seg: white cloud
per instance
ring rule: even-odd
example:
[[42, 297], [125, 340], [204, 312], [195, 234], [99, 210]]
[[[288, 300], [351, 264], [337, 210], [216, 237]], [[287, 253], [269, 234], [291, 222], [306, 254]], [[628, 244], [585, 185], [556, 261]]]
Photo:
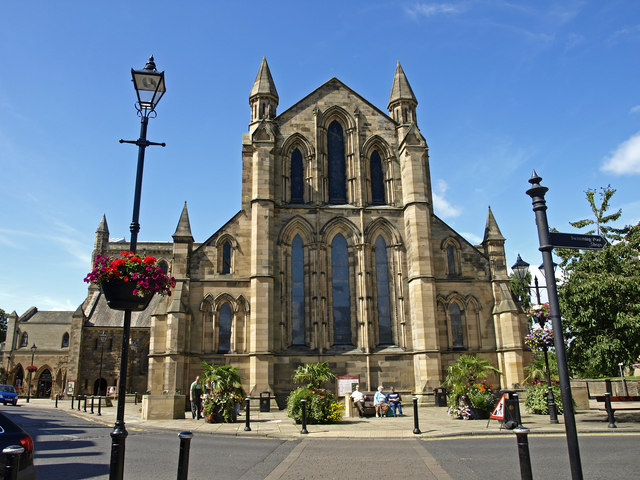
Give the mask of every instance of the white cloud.
[[610, 156], [604, 160], [601, 170], [619, 175], [627, 175], [640, 174], [640, 131], [627, 140], [620, 144]]
[[482, 242], [482, 238], [472, 233], [466, 232], [458, 232], [458, 233], [473, 245], [478, 245]]
[[74, 311], [78, 308], [79, 304], [73, 302], [68, 299], [63, 300], [46, 297], [40, 297], [38, 309], [44, 311]]
[[420, 3], [410, 6], [405, 6], [405, 12], [413, 18], [417, 18], [419, 15], [427, 17], [430, 17], [443, 14], [454, 14], [461, 13], [462, 9], [458, 6], [450, 3]]
[[448, 187], [447, 183], [443, 180], [438, 180], [435, 187], [433, 189], [432, 195], [433, 197], [434, 209], [438, 215], [444, 219], [445, 218], [457, 217], [461, 214], [461, 210], [457, 207], [453, 205], [447, 200], [444, 198]]
[[630, 114], [640, 113], [640, 105], [635, 105], [637, 106], [633, 106], [629, 111], [629, 115]]

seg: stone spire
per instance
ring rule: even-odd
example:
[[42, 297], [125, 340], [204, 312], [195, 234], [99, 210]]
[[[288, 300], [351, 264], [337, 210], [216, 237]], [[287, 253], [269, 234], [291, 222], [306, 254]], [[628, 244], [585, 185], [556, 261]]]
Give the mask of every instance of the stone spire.
[[104, 233], [109, 234], [109, 231], [106, 219], [106, 215], [103, 214], [103, 216], [98, 227], [96, 231], [96, 233]]
[[193, 243], [193, 238], [191, 230], [190, 225], [189, 217], [187, 207], [187, 202], [185, 201], [183, 209], [175, 232], [173, 236], [174, 241], [181, 240], [189, 240]]
[[251, 124], [264, 118], [269, 119], [275, 118], [276, 114], [276, 109], [279, 102], [279, 97], [268, 65], [265, 57], [263, 57], [259, 70], [249, 96], [249, 101], [251, 109]]
[[488, 215], [485, 230], [483, 242], [484, 243], [488, 241], [495, 240], [504, 242], [506, 240], [502, 235], [495, 219], [493, 215], [490, 206], [488, 209]]
[[106, 219], [106, 215], [103, 214], [102, 218], [95, 233], [94, 244], [94, 249], [92, 255], [91, 264], [91, 268], [93, 268], [96, 256], [100, 254], [104, 255], [106, 251], [109, 241], [109, 231]]
[[398, 61], [391, 92], [388, 105], [388, 109], [393, 119], [397, 122], [401, 124], [417, 123], [416, 113], [416, 109], [418, 102], [407, 79], [399, 61]]

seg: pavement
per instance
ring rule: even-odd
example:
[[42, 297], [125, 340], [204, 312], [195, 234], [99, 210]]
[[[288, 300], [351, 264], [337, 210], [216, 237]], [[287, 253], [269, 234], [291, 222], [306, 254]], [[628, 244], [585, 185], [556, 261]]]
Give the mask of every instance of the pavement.
[[[195, 434], [221, 434], [242, 437], [263, 437], [285, 439], [310, 438], [420, 438], [431, 439], [462, 436], [513, 435], [512, 431], [501, 428], [499, 420], [461, 420], [448, 417], [446, 407], [418, 406], [418, 420], [419, 434], [414, 434], [414, 412], [411, 404], [402, 407], [406, 416], [379, 418], [356, 418], [345, 417], [341, 423], [329, 425], [307, 425], [308, 434], [301, 434], [301, 425], [297, 425], [287, 416], [285, 410], [272, 409], [268, 412], [259, 412], [258, 401], [252, 401], [250, 416], [250, 431], [245, 431], [246, 421], [243, 411], [236, 423], [222, 423], [212, 424], [192, 419], [190, 412], [185, 412], [185, 419], [153, 420], [142, 420], [141, 415], [141, 404], [127, 403], [125, 407], [125, 422], [127, 430], [165, 429], [177, 432], [189, 431]], [[611, 434], [640, 433], [640, 411], [619, 411], [615, 413], [617, 428], [608, 428], [607, 413], [600, 409], [603, 405], [591, 400], [589, 410], [578, 410], [575, 415], [578, 434], [606, 433]], [[559, 415], [559, 424], [550, 424], [548, 415], [534, 415], [526, 413], [522, 407], [522, 424], [534, 435], [565, 433], [564, 417]], [[97, 401], [94, 407], [94, 414], [90, 413], [90, 399], [87, 403], [87, 411], [77, 410], [77, 406], [72, 410], [70, 400], [66, 399], [58, 402], [58, 407], [73, 415], [101, 424], [113, 426], [116, 416], [116, 406], [101, 408], [101, 415], [97, 416]], [[22, 401], [18, 404], [23, 408], [55, 408], [55, 400], [32, 398], [29, 404]], [[640, 402], [629, 402], [625, 407], [640, 408]]]

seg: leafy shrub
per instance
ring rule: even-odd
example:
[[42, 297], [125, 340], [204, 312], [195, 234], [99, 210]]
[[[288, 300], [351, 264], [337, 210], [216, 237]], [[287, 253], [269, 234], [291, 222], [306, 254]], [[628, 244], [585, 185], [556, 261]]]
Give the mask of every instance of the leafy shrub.
[[323, 389], [311, 389], [307, 387], [300, 387], [289, 395], [287, 402], [287, 415], [297, 423], [301, 423], [302, 419], [302, 399], [307, 400], [306, 409], [306, 422], [309, 424], [320, 424], [337, 423], [341, 421], [344, 411], [344, 407], [341, 402], [337, 400], [334, 394], [327, 390]]
[[[549, 412], [547, 401], [547, 397], [548, 387], [546, 383], [538, 383], [526, 390], [525, 406], [528, 412], [534, 414], [547, 415]], [[557, 414], [563, 414], [563, 404], [559, 385], [555, 384], [552, 384], [552, 388], [554, 396], [554, 401], [556, 405]]]
[[450, 407], [448, 413], [451, 417], [469, 419], [470, 413], [468, 407], [463, 398], [465, 395], [469, 400], [470, 406], [486, 414], [492, 412], [498, 400], [497, 390], [493, 385], [484, 382], [468, 385], [463, 385], [448, 395], [448, 403]]

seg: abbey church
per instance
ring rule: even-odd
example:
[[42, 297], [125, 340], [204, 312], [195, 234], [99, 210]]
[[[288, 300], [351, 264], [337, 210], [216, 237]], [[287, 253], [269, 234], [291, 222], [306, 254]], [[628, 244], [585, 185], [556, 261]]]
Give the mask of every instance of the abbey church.
[[[526, 318], [519, 311], [510, 293], [503, 238], [490, 209], [482, 244], [473, 246], [434, 214], [427, 142], [418, 127], [417, 100], [399, 62], [396, 69], [386, 113], [334, 77], [284, 111], [278, 112], [279, 96], [267, 62], [263, 59], [249, 96], [250, 115], [249, 132], [242, 135], [242, 197], [240, 210], [209, 238], [199, 243], [193, 238], [186, 203], [171, 242], [139, 242], [138, 252], [160, 258], [177, 281], [172, 297], [156, 297], [147, 311], [133, 314], [133, 337], [139, 340], [138, 364], [132, 376], [148, 393], [145, 400], [146, 418], [181, 416], [189, 384], [201, 370], [201, 361], [238, 366], [247, 392], [254, 397], [265, 391], [282, 398], [292, 391], [291, 372], [302, 363], [327, 361], [336, 375], [356, 375], [367, 391], [385, 384], [420, 395], [440, 386], [448, 366], [462, 354], [480, 354], [502, 370], [502, 387], [510, 387], [524, 380]], [[88, 392], [117, 375], [117, 361], [99, 379], [95, 357], [100, 352], [97, 335], [106, 329], [116, 333], [121, 312], [110, 312], [100, 291], [90, 286], [87, 299], [76, 312], [70, 312], [63, 386], [73, 381], [76, 389]], [[111, 241], [105, 217], [97, 230], [93, 255], [118, 255], [127, 245]], [[11, 328], [26, 331], [29, 322], [14, 317]]]

